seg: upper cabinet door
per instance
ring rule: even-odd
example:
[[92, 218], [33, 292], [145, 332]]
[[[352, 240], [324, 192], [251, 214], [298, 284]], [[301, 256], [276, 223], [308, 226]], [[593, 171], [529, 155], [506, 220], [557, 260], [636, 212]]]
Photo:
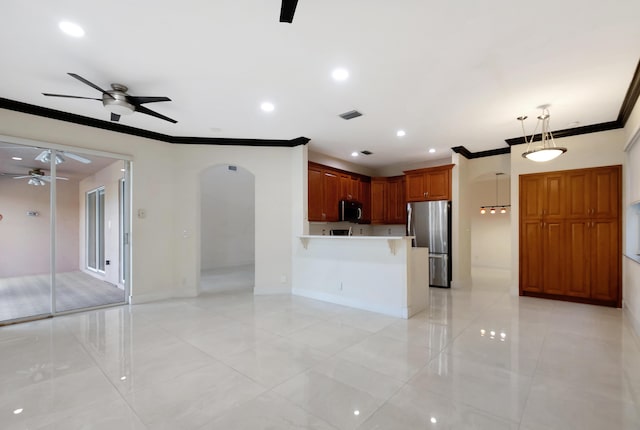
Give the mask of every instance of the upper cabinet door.
[[542, 217], [543, 211], [544, 189], [545, 182], [543, 177], [539, 175], [527, 175], [525, 176], [520, 176], [520, 215], [521, 219], [538, 219]]
[[324, 211], [323, 174], [322, 169], [311, 167], [309, 167], [308, 172], [308, 217], [309, 221], [325, 221], [326, 215]]
[[426, 173], [427, 196], [427, 200], [450, 200], [451, 191], [450, 180], [451, 172], [450, 168], [445, 170], [440, 170], [430, 171]]
[[325, 221], [338, 221], [339, 217], [339, 203], [340, 183], [340, 179], [338, 175], [328, 171], [323, 171], [324, 179], [323, 177], [324, 185], [324, 203], [326, 216]]
[[617, 218], [620, 212], [620, 196], [621, 166], [612, 166], [592, 170], [592, 187], [594, 191], [591, 203], [591, 215], [596, 218], [602, 219], [607, 218]]
[[411, 202], [420, 201], [424, 201], [427, 199], [426, 186], [426, 175], [423, 173], [414, 173], [406, 175], [406, 193], [407, 201]]
[[546, 220], [561, 219], [566, 218], [566, 206], [565, 183], [566, 176], [562, 173], [556, 174], [546, 174], [544, 180], [545, 194], [544, 192], [543, 215]]

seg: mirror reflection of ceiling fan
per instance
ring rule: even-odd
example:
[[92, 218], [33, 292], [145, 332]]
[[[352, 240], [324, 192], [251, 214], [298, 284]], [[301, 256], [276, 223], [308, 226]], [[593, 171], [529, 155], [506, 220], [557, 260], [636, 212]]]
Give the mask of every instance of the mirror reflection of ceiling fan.
[[[40, 168], [30, 170], [28, 175], [14, 177], [14, 179], [28, 179], [28, 184], [36, 186], [44, 186], [47, 182], [51, 182], [53, 178], [51, 176], [45, 175], [45, 172]], [[61, 180], [68, 180], [68, 178], [62, 177], [57, 176], [56, 179]]]
[[[91, 160], [70, 152], [57, 150], [59, 151], [56, 151], [55, 162], [56, 165], [66, 161], [65, 158], [69, 158], [85, 164], [91, 163]], [[51, 149], [47, 149], [42, 151], [39, 155], [34, 159], [43, 163], [49, 163], [51, 159], [52, 153]]]

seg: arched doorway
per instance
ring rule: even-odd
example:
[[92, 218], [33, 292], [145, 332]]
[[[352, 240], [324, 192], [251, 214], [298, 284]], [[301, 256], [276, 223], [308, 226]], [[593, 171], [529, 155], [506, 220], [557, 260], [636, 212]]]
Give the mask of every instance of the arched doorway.
[[206, 169], [201, 176], [201, 278], [198, 293], [214, 293], [226, 291], [252, 291], [254, 284], [255, 262], [255, 178], [253, 174], [240, 166], [228, 165], [216, 165]]

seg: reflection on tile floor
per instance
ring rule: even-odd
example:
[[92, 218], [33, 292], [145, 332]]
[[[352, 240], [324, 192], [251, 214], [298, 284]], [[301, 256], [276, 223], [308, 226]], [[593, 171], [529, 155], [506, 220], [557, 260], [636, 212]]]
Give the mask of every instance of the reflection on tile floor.
[[485, 278], [466, 289], [431, 289], [430, 308], [406, 321], [290, 295], [254, 296], [248, 291], [204, 293], [200, 297], [97, 310], [62, 317], [0, 328], [0, 422], [3, 429], [40, 428], [91, 429], [439, 429], [640, 429], [640, 343], [619, 309], [510, 296], [505, 281]]

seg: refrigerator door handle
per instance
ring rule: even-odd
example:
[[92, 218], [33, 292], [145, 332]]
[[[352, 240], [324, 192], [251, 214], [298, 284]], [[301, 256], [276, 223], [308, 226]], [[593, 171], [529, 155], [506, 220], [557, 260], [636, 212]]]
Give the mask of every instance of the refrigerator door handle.
[[443, 254], [431, 254], [430, 253], [429, 258], [438, 259], [443, 259], [445, 255]]

